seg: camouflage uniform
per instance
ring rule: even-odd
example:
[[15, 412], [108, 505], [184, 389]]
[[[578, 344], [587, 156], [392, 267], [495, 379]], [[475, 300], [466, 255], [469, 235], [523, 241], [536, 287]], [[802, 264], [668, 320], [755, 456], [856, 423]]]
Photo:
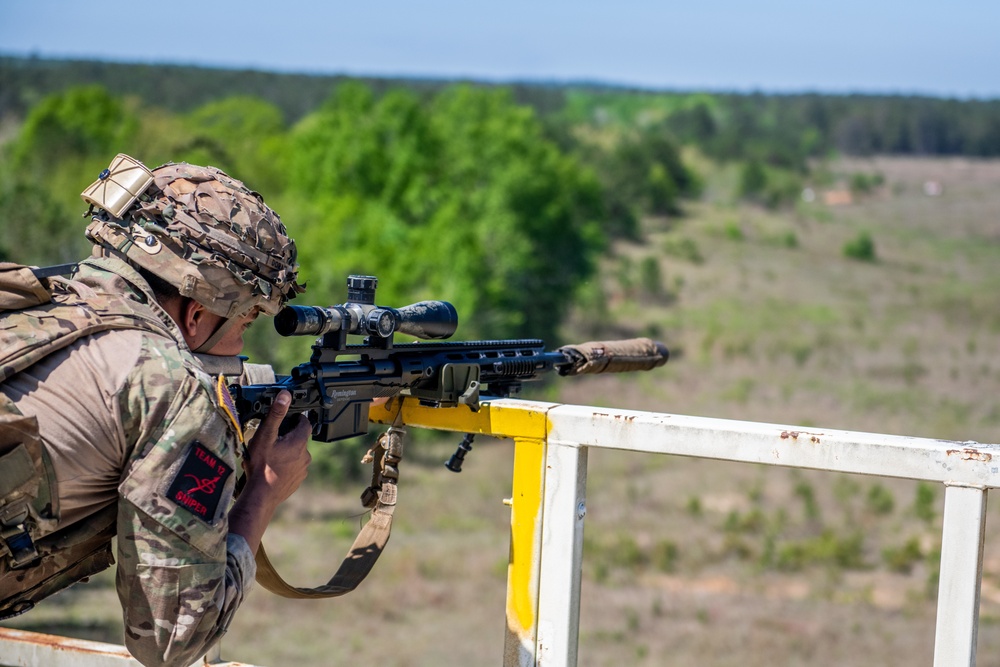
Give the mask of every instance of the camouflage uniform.
[[[255, 573], [254, 556], [241, 536], [228, 534], [227, 511], [233, 497], [237, 454], [235, 429], [215, 399], [213, 379], [203, 373], [171, 318], [154, 306], [146, 283], [129, 265], [113, 258], [82, 263], [79, 279], [99, 291], [124, 295], [136, 310], [158, 318], [170, 336], [135, 330], [115, 330], [87, 337], [37, 363], [0, 386], [23, 414], [38, 417], [42, 440], [52, 464], [61, 507], [57, 532], [78, 522], [89, 522], [117, 503], [117, 588], [123, 608], [128, 649], [144, 664], [190, 665], [223, 634], [251, 585]], [[61, 374], [81, 365], [94, 373], [67, 384]], [[99, 438], [89, 429], [75, 428], [73, 423], [89, 415], [98, 428]], [[94, 400], [96, 392], [86, 390], [98, 386], [105, 400], [96, 405], [79, 405], [81, 398]], [[16, 327], [16, 318], [32, 317], [29, 311], [5, 315], [5, 326]], [[209, 467], [188, 462], [213, 457], [215, 475], [201, 474]], [[58, 570], [59, 562], [47, 566]]]
[[[296, 283], [295, 248], [276, 215], [242, 183], [213, 168], [169, 164], [152, 171], [121, 154], [83, 197], [99, 207], [113, 197], [86, 196], [101, 188], [124, 188], [126, 196], [96, 215], [86, 234], [98, 246], [53, 304], [3, 313], [0, 325], [0, 416], [14, 412], [37, 419], [49, 487], [33, 512], [38, 561], [25, 568], [7, 568], [0, 557], [0, 603], [24, 589], [29, 603], [111, 565], [110, 538], [117, 534], [117, 590], [123, 608], [127, 647], [143, 664], [187, 666], [206, 652], [227, 628], [255, 578], [254, 555], [242, 535], [230, 534], [227, 514], [234, 498], [240, 425], [224, 405], [229, 399], [224, 384], [207, 375], [185, 342], [182, 332], [157, 302], [150, 287], [132, 264], [143, 267], [230, 322], [254, 308], [271, 315], [303, 288]], [[100, 302], [120, 320], [112, 330], [79, 335], [82, 303]], [[14, 375], [6, 359], [26, 355], [32, 362]], [[52, 345], [50, 340], [68, 334], [69, 345]], [[136, 187], [131, 174], [148, 179]]]

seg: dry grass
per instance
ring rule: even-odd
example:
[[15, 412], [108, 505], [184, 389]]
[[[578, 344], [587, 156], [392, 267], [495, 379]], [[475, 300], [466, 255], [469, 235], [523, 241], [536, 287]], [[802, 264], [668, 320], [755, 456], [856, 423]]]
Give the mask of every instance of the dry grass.
[[[880, 171], [884, 187], [846, 207], [799, 204], [792, 212], [774, 212], [732, 205], [723, 173], [684, 220], [651, 220], [646, 243], [616, 247], [603, 286], [608, 321], [622, 323], [594, 331], [587, 313], [579, 313], [572, 338], [653, 333], [677, 353], [659, 374], [616, 378], [583, 378], [539, 388], [531, 395], [549, 400], [778, 423], [995, 442], [1000, 418], [994, 399], [1000, 379], [1000, 313], [996, 301], [1000, 279], [1000, 161], [880, 159], [837, 163], [838, 172]], [[913, 482], [796, 471], [691, 459], [596, 451], [590, 453], [580, 655], [580, 665], [906, 665], [931, 663], [942, 492]], [[470, 454], [461, 476], [431, 464], [405, 466], [397, 528], [382, 560], [359, 590], [337, 601], [289, 602], [256, 590], [224, 642], [225, 657], [266, 665], [487, 665], [501, 662], [509, 513], [500, 500], [510, 492], [512, 452], [508, 442], [483, 442]], [[301, 492], [285, 508], [264, 539], [278, 563], [299, 584], [321, 583], [334, 569], [358, 525], [356, 489], [312, 489]], [[106, 577], [79, 587], [10, 625], [109, 639], [118, 633], [112, 580]], [[1000, 562], [993, 525], [989, 525], [978, 655], [996, 655], [1000, 647]], [[875, 242], [876, 262], [860, 262], [844, 256], [843, 245], [864, 230]], [[658, 262], [663, 290], [644, 294], [637, 271], [647, 256]], [[444, 460], [456, 444], [419, 442], [421, 461]], [[942, 183], [943, 195], [928, 198], [922, 188], [928, 179]]]

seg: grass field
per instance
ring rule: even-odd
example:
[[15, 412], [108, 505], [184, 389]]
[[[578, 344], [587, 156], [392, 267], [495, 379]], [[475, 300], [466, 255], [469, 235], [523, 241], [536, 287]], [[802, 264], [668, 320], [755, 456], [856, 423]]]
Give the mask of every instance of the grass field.
[[[703, 200], [689, 206], [685, 218], [648, 220], [644, 242], [618, 244], [567, 330], [566, 339], [651, 335], [665, 341], [674, 353], [669, 366], [651, 375], [566, 380], [534, 389], [529, 397], [569, 403], [994, 443], [1000, 428], [1000, 303], [1000, 162], [879, 158], [836, 162], [828, 189], [858, 173], [881, 174], [884, 184], [840, 206], [801, 202], [789, 210], [772, 211], [731, 202], [733, 174], [713, 171]], [[580, 665], [931, 665], [943, 490], [915, 482], [603, 451], [590, 453], [580, 641]], [[491, 665], [502, 659], [509, 514], [501, 499], [510, 494], [512, 447], [503, 441], [479, 443], [457, 477], [440, 466], [457, 442], [420, 437], [409, 445], [393, 539], [370, 579], [345, 599], [320, 602], [289, 602], [255, 590], [224, 642], [224, 657], [264, 665]], [[264, 539], [274, 559], [300, 586], [325, 582], [359, 526], [358, 483], [350, 488], [309, 486], [284, 507]], [[120, 625], [112, 578], [104, 575], [8, 625], [118, 642]], [[978, 664], [1000, 664], [1000, 555], [995, 519], [987, 528]], [[937, 183], [941, 194], [927, 195], [927, 182]]]

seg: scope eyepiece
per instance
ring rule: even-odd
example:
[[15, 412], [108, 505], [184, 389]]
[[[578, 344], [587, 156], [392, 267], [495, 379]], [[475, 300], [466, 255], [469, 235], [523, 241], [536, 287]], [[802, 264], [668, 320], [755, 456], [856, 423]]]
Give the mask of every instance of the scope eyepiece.
[[342, 312], [336, 307], [327, 308], [316, 306], [286, 306], [279, 311], [273, 321], [275, 329], [281, 336], [306, 335], [322, 335], [326, 333], [341, 330], [345, 317], [349, 320], [349, 316], [346, 312]]

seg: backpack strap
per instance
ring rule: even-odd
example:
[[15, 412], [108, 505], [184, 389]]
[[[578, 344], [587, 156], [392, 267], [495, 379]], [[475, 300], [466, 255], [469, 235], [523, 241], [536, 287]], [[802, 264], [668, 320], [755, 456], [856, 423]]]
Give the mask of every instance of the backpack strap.
[[17, 310], [38, 306], [50, 302], [51, 296], [48, 287], [36, 273], [29, 266], [6, 262], [0, 262], [0, 311]]
[[32, 535], [41, 518], [33, 504], [40, 494], [49, 492], [36, 418], [20, 416], [8, 405], [3, 404], [8, 401], [4, 395], [0, 397], [0, 413], [0, 557], [7, 556], [13, 569], [22, 568], [36, 561], [39, 556]]
[[25, 568], [35, 563], [41, 557], [35, 540], [55, 530], [59, 514], [59, 503], [54, 491], [54, 475], [40, 438], [36, 417], [23, 416], [7, 396], [0, 392], [0, 562], [0, 572]]
[[[0, 283], [0, 301], [6, 298], [12, 303], [22, 304], [45, 298], [44, 302], [33, 306], [21, 307], [2, 316], [12, 318], [0, 332], [0, 383], [49, 355], [86, 336], [112, 329], [137, 329], [173, 338], [172, 334], [153, 312], [140, 312], [119, 295], [99, 293], [83, 283], [59, 278], [45, 279], [49, 287], [37, 288], [42, 284], [29, 268], [8, 264], [6, 272], [0, 264], [0, 281], [6, 276], [10, 281]], [[25, 287], [20, 291], [7, 291], [9, 283]]]

